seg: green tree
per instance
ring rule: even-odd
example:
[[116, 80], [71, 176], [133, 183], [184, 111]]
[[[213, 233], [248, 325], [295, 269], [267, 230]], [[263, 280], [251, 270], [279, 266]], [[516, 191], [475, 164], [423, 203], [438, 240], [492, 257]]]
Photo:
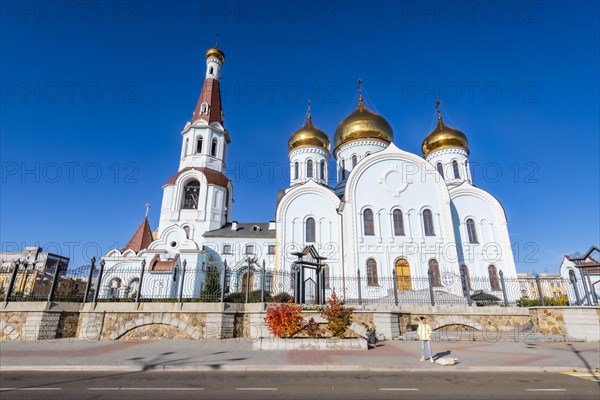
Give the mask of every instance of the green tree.
[[216, 267], [209, 267], [207, 273], [204, 288], [202, 291], [200, 298], [202, 302], [219, 302], [222, 288], [221, 287], [220, 276], [218, 272]]

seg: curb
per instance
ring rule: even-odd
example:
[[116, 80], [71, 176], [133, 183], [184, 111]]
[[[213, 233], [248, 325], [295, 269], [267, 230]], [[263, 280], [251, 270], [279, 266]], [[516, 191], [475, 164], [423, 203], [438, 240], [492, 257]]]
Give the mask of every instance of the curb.
[[160, 371], [165, 372], [217, 371], [232, 372], [344, 372], [439, 372], [443, 371], [462, 372], [563, 372], [588, 372], [586, 368], [565, 366], [555, 367], [532, 366], [435, 366], [422, 368], [407, 366], [373, 366], [351, 365], [195, 365], [183, 366], [161, 365], [148, 367], [138, 366], [77, 365], [53, 365], [45, 366], [34, 365], [30, 366], [0, 366], [0, 372], [21, 372], [25, 371], [34, 372], [156, 372]]

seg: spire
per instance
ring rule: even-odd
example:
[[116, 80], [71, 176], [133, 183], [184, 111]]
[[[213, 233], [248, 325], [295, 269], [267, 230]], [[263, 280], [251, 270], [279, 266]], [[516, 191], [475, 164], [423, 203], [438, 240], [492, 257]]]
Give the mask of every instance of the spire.
[[358, 110], [362, 111], [365, 109], [364, 102], [362, 94], [362, 81], [359, 77], [358, 82], [358, 90], [359, 94], [358, 105]]
[[440, 106], [442, 103], [443, 102], [439, 99], [438, 98], [435, 102], [435, 110], [437, 111], [438, 115], [438, 121], [442, 122], [442, 111], [440, 110]]
[[127, 244], [121, 251], [122, 253], [129, 249], [133, 250], [137, 254], [142, 250], [147, 249], [150, 244], [153, 240], [152, 232], [148, 222], [147, 213], [150, 204], [146, 204], [146, 215], [143, 221], [131, 238]]
[[306, 120], [307, 118], [306, 126], [311, 128], [312, 124], [311, 107], [311, 103], [310, 99], [308, 99], [307, 110]]
[[215, 46], [206, 52], [206, 71], [205, 80], [196, 106], [193, 113], [192, 119], [192, 123], [200, 119], [204, 120], [209, 124], [214, 122], [218, 122], [223, 125], [223, 118], [224, 114], [221, 106], [220, 85], [219, 81], [220, 75], [220, 71], [223, 65], [225, 57], [223, 51], [218, 48], [218, 33]]

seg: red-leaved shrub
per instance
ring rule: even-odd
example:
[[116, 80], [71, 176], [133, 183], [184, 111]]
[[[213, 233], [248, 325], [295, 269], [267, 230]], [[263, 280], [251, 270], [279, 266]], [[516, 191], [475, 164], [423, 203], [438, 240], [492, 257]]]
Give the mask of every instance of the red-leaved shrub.
[[267, 324], [269, 331], [278, 337], [285, 338], [291, 337], [301, 331], [304, 327], [306, 323], [300, 314], [302, 310], [302, 306], [294, 304], [290, 302], [279, 304], [272, 304], [267, 307], [265, 321]]

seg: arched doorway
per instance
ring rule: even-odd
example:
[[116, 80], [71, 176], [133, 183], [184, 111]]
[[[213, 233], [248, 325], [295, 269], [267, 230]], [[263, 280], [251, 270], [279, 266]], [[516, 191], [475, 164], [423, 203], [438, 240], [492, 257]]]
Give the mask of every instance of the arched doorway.
[[412, 290], [412, 285], [410, 271], [410, 266], [408, 261], [404, 258], [398, 258], [395, 263], [395, 270], [396, 274], [397, 286], [398, 290]]

